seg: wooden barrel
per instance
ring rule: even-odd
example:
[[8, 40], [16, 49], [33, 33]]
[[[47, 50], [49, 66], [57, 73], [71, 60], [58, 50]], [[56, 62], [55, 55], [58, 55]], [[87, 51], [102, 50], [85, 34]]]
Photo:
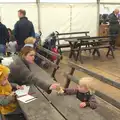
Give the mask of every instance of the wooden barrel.
[[108, 33], [109, 25], [105, 24], [101, 24], [99, 30], [99, 36], [108, 36]]

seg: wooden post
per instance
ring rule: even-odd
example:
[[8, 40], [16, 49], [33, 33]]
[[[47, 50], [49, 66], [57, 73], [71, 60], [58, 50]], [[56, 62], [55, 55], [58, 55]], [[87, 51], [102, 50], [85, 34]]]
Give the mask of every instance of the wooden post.
[[66, 78], [71, 80], [77, 84], [78, 84], [79, 81], [80, 80], [75, 77], [69, 74], [65, 73], [64, 75]]
[[55, 75], [58, 68], [59, 70], [59, 65], [61, 58], [57, 59], [56, 65], [58, 65], [58, 67], [56, 69], [55, 67], [52, 73], [52, 77], [53, 77], [55, 81], [57, 81], [55, 77]]
[[[68, 88], [71, 80], [67, 77], [67, 82], [66, 80], [65, 88]], [[74, 74], [75, 68], [71, 68], [71, 70], [69, 74], [72, 75]]]

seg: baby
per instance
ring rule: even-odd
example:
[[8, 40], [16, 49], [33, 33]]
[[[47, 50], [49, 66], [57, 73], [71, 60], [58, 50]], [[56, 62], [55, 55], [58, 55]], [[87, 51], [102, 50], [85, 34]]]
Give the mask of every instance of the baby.
[[82, 108], [89, 107], [93, 109], [96, 109], [97, 108], [97, 104], [94, 94], [95, 93], [94, 89], [93, 89], [91, 84], [93, 83], [93, 79], [89, 77], [85, 77], [79, 80], [79, 86], [78, 84], [77, 88], [73, 89], [75, 88], [63, 88], [65, 89], [59, 88], [58, 90], [58, 94], [64, 94], [71, 95], [75, 94], [77, 98], [81, 101], [80, 106]]

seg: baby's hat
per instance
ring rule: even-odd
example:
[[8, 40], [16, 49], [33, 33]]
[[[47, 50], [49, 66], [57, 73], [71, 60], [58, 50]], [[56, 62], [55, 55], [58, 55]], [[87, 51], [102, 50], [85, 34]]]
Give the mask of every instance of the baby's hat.
[[5, 66], [0, 64], [0, 82], [2, 80], [4, 76], [8, 75], [10, 73], [10, 69], [9, 68]]

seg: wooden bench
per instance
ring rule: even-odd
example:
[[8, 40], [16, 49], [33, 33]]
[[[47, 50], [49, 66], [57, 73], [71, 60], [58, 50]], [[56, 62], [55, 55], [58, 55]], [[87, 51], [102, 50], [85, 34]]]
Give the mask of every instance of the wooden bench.
[[87, 36], [88, 36], [89, 31], [84, 31], [86, 32], [75, 32], [65, 33], [61, 33], [57, 32], [56, 37], [58, 44], [56, 45], [58, 48], [60, 54], [62, 54], [62, 50], [60, 49], [65, 48], [69, 48], [70, 46], [67, 42], [66, 44], [64, 43], [65, 44], [60, 44], [60, 41], [62, 41], [66, 38], [58, 38], [61, 36], [66, 36], [70, 35], [68, 36], [75, 35], [79, 35], [83, 34], [84, 35], [80, 37]]
[[[76, 38], [70, 39], [66, 39], [66, 41], [68, 41], [71, 46], [71, 51], [69, 57], [70, 59], [74, 54], [75, 61], [79, 60], [78, 59], [79, 56], [80, 58], [80, 62], [83, 63], [82, 56], [82, 51], [91, 50], [89, 51], [93, 50], [92, 55], [95, 55], [96, 52], [97, 54], [100, 58], [100, 54], [99, 49], [108, 48], [108, 51], [106, 55], [108, 57], [109, 55], [112, 55], [113, 59], [114, 57], [113, 48], [111, 44], [110, 45], [111, 39], [110, 41], [110, 36], [105, 36], [103, 37], [86, 37], [80, 38], [77, 40], [72, 40]], [[75, 53], [76, 51], [77, 55], [75, 57]], [[110, 53], [111, 51], [111, 54]]]
[[[77, 61], [79, 56], [80, 56], [80, 60], [82, 64], [83, 63], [82, 56], [82, 51], [87, 50], [93, 50], [92, 56], [93, 55], [94, 56], [96, 52], [97, 54], [100, 58], [100, 54], [99, 49], [107, 48], [108, 50], [106, 56], [107, 57], [110, 55], [114, 58], [113, 48], [111, 44], [110, 43], [110, 38], [108, 38], [110, 37], [106, 38], [102, 37], [104, 38], [100, 37], [89, 37], [91, 38], [86, 38], [85, 40], [84, 38], [80, 41], [82, 42], [78, 44], [78, 49], [72, 49], [76, 51], [77, 51], [76, 60]], [[85, 43], [83, 42], [86, 42], [87, 41], [89, 42], [85, 44], [89, 44], [89, 47], [85, 47], [87, 46], [84, 47], [80, 47], [84, 45], [81, 45]], [[111, 51], [111, 55], [110, 53]]]
[[[38, 58], [42, 59], [44, 61], [50, 65], [50, 67], [54, 68], [51, 75], [54, 79], [55, 80], [56, 80], [55, 76], [56, 72], [59, 68], [59, 64], [61, 59], [61, 55], [59, 54], [57, 54], [45, 48], [41, 47], [37, 48], [42, 52], [43, 52], [47, 55], [45, 56], [43, 55], [38, 53], [36, 54]], [[55, 56], [56, 58], [56, 62], [51, 61], [48, 56]]]

